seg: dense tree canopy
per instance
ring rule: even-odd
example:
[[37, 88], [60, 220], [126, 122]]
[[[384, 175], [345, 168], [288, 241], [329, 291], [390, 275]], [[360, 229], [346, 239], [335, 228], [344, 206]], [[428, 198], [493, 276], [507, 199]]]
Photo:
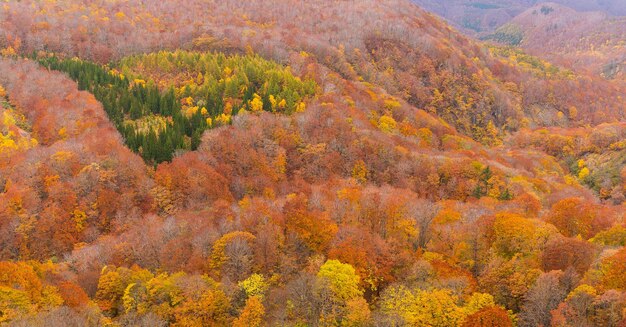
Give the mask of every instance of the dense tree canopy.
[[562, 68], [514, 49], [489, 47], [461, 35], [436, 18], [404, 0], [327, 1], [144, 0], [44, 1], [0, 1], [0, 308], [0, 322], [20, 326], [564, 326], [619, 326], [626, 321], [625, 242], [626, 156], [623, 85]]

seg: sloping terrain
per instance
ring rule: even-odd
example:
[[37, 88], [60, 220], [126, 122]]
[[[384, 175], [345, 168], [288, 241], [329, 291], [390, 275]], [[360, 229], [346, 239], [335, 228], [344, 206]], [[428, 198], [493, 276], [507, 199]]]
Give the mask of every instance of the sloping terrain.
[[575, 69], [601, 75], [609, 79], [623, 79], [626, 65], [626, 17], [612, 17], [602, 12], [578, 12], [572, 9], [553, 3], [546, 3], [531, 8], [517, 16], [494, 33], [484, 38], [505, 44], [518, 45], [529, 52]]
[[[480, 1], [458, 0], [443, 1], [423, 0], [414, 0], [414, 2], [425, 9], [434, 13], [444, 18], [450, 22], [456, 27], [469, 34], [480, 33], [489, 33], [509, 22], [518, 15], [530, 8], [548, 1], [528, 0], [488, 0]], [[623, 1], [619, 0], [557, 0], [551, 2], [572, 8], [581, 12], [603, 12], [613, 16], [626, 16], [626, 7]]]
[[569, 70], [511, 48], [488, 46], [465, 37], [410, 2], [402, 0], [328, 1], [145, 0], [140, 3], [124, 1], [36, 1], [4, 2], [0, 8], [0, 115], [0, 322], [18, 326], [332, 326], [484, 326], [517, 326], [616, 325], [626, 323], [626, 281], [623, 277], [626, 239], [625, 106], [621, 84]]
[[[505, 67], [482, 48], [417, 7], [406, 1], [364, 1], [357, 4], [341, 1], [330, 4], [323, 1], [300, 3], [295, 6], [258, 1], [240, 5], [226, 1], [211, 5], [213, 15], [202, 17], [192, 15], [189, 11], [200, 11], [206, 1], [190, 1], [183, 9], [168, 1], [144, 6], [145, 12], [137, 13], [138, 8], [117, 3], [92, 3], [91, 7], [72, 4], [66, 7], [39, 2], [33, 7], [20, 3], [6, 10], [4, 38], [12, 46], [7, 52], [17, 47], [24, 53], [42, 50], [74, 54], [105, 63], [136, 51], [142, 52], [157, 48], [176, 48], [172, 43], [199, 49], [241, 50], [250, 47], [265, 56], [280, 61], [286, 61], [291, 53], [303, 50], [312, 54], [322, 63], [349, 79], [365, 81], [382, 86], [394, 95], [417, 107], [437, 114], [465, 134], [482, 142], [488, 132], [484, 129], [490, 121], [497, 127], [506, 130], [516, 130], [525, 119], [530, 126], [554, 124], [551, 117], [538, 119], [534, 112], [525, 112], [529, 106], [519, 106], [524, 102], [530, 102], [553, 117], [574, 105], [580, 112], [573, 124], [614, 121], [624, 116], [623, 99], [617, 97], [624, 90], [600, 81], [591, 81], [596, 87], [589, 87], [589, 77], [583, 76], [540, 78], [517, 71], [518, 67]], [[568, 95], [574, 93], [583, 95], [593, 89], [597, 101], [580, 103]], [[541, 83], [552, 84], [542, 88], [554, 98], [529, 91]], [[506, 86], [509, 82], [517, 84], [517, 92]], [[56, 39], [59, 34], [76, 35], [70, 38]], [[102, 43], [113, 44], [109, 47], [101, 47]], [[16, 17], [29, 17], [21, 21]]]

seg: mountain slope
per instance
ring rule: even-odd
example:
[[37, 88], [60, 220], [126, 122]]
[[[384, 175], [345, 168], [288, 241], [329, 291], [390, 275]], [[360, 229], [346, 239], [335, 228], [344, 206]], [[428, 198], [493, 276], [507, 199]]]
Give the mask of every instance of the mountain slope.
[[512, 48], [488, 46], [467, 38], [413, 4], [403, 0], [331, 1], [93, 0], [5, 1], [0, 8], [0, 107], [0, 323], [33, 326], [67, 325], [172, 326], [321, 326], [481, 325], [486, 318], [495, 325], [547, 326], [553, 320], [566, 325], [623, 324], [626, 305], [624, 209], [626, 196], [623, 88], [602, 78], [572, 72]]
[[[480, 1], [458, 0], [443, 1], [423, 0], [414, 0], [415, 3], [432, 12], [444, 18], [460, 29], [470, 34], [491, 32], [510, 21], [515, 17], [530, 8], [540, 4], [545, 1], [529, 0], [510, 0], [500, 1], [488, 0]], [[551, 2], [572, 8], [578, 11], [599, 11], [616, 16], [622, 16], [626, 15], [626, 7], [622, 0], [600, 1], [602, 0], [559, 0]]]
[[602, 75], [607, 78], [623, 78], [626, 61], [626, 18], [612, 17], [605, 13], [599, 12], [578, 12], [572, 9], [553, 3], [546, 3], [531, 8], [520, 14], [487, 38], [504, 43], [516, 40], [515, 44], [532, 53], [580, 70], [586, 70], [593, 73]]
[[[159, 3], [147, 2], [142, 9], [113, 2], [93, 3], [89, 6], [74, 6], [66, 7], [36, 2], [31, 7], [19, 2], [4, 11], [4, 42], [26, 54], [41, 49], [74, 54], [102, 61], [139, 51], [148, 51], [156, 47], [175, 48], [172, 43], [180, 42], [186, 47], [201, 49], [243, 50], [248, 46], [268, 57], [285, 62], [291, 54], [302, 50], [312, 53], [319, 61], [352, 80], [361, 80], [383, 86], [391, 93], [408, 101], [413, 105], [437, 114], [467, 135], [479, 141], [486, 137], [486, 127], [490, 121], [501, 129], [516, 130], [525, 118], [530, 125], [555, 124], [551, 118], [537, 120], [535, 114], [518, 103], [531, 101], [538, 109], [551, 112], [552, 117], [574, 105], [581, 111], [574, 124], [611, 121], [623, 116], [623, 100], [617, 99], [615, 86], [606, 84], [593, 91], [602, 92], [602, 102], [577, 103], [567, 95], [550, 102], [547, 97], [527, 94], [521, 84], [535, 84], [538, 77], [519, 72], [502, 74], [501, 63], [478, 45], [409, 2], [399, 0], [351, 2], [339, 1], [330, 3], [321, 0], [291, 5], [287, 3], [275, 4], [265, 0], [241, 4], [228, 1], [210, 4], [212, 15], [201, 18], [190, 14], [201, 10], [208, 3], [197, 0], [187, 3], [184, 10], [169, 1]], [[588, 90], [577, 85], [586, 83], [587, 76], [574, 77], [576, 84], [565, 78], [555, 76], [543, 82], [583, 94]], [[74, 37], [57, 40], [57, 34], [49, 31], [62, 31]], [[516, 83], [519, 92], [513, 92], [504, 85], [508, 82]], [[113, 45], [104, 49], [97, 41], [101, 39]], [[74, 21], [68, 17], [82, 17]], [[599, 86], [603, 81], [593, 81]], [[66, 19], [51, 19], [58, 16]]]

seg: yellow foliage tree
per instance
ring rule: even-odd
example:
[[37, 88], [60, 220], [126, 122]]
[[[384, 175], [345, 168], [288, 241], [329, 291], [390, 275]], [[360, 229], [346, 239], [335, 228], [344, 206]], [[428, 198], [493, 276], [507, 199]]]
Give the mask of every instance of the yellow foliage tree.
[[184, 302], [175, 308], [174, 313], [176, 322], [171, 326], [180, 327], [193, 327], [216, 326], [228, 326], [232, 324], [231, 316], [229, 312], [231, 307], [229, 299], [227, 295], [222, 290], [214, 288], [210, 288], [202, 293], [199, 300], [189, 300]]
[[360, 278], [356, 273], [355, 269], [349, 264], [344, 264], [337, 260], [328, 260], [321, 266], [317, 276], [324, 281], [328, 282], [328, 285], [333, 295], [333, 300], [340, 303], [345, 303], [350, 300], [360, 297], [363, 293], [359, 286]]
[[586, 166], [579, 171], [578, 177], [580, 180], [584, 180], [589, 176], [590, 172], [590, 171]]
[[87, 218], [87, 216], [85, 212], [78, 209], [75, 209], [72, 213], [71, 215], [73, 220], [75, 224], [75, 227], [78, 232], [82, 232], [84, 230]]
[[510, 258], [517, 254], [527, 254], [532, 253], [536, 246], [537, 237], [536, 228], [532, 221], [519, 215], [508, 213], [501, 213], [497, 215], [493, 226], [495, 239], [493, 246], [500, 255]]
[[258, 94], [255, 93], [253, 96], [253, 99], [249, 101], [248, 106], [250, 111], [255, 112], [259, 112], [263, 110], [263, 102], [261, 98]]
[[7, 323], [21, 315], [30, 311], [32, 306], [27, 293], [23, 291], [4, 286], [0, 286], [0, 323]]
[[397, 126], [397, 123], [393, 117], [388, 115], [384, 115], [379, 118], [378, 126], [380, 130], [386, 133], [391, 133], [396, 130]]
[[95, 299], [100, 309], [112, 315], [116, 315], [118, 313], [118, 309], [122, 304], [121, 300], [125, 290], [125, 286], [121, 277], [117, 270], [105, 267], [99, 280]]
[[463, 309], [466, 315], [470, 315], [479, 311], [484, 308], [491, 307], [496, 305], [494, 298], [491, 294], [485, 293], [473, 293], [467, 301]]
[[364, 161], [362, 160], [358, 160], [355, 164], [352, 170], [352, 177], [360, 183], [363, 184], [367, 182], [367, 177], [368, 173], [369, 173]]
[[429, 291], [421, 290], [412, 291], [402, 286], [397, 287], [390, 287], [386, 292], [381, 302], [381, 311], [391, 315], [398, 315], [404, 319], [405, 323], [409, 326], [427, 326], [438, 327], [459, 326], [465, 317], [465, 313], [463, 309], [456, 304], [457, 298], [451, 294], [450, 290], [441, 290], [437, 289]]
[[261, 299], [264, 297], [265, 293], [269, 288], [269, 285], [266, 280], [264, 276], [259, 274], [252, 274], [251, 276], [244, 280], [238, 283], [238, 286], [243, 289], [246, 294], [249, 298], [253, 297], [257, 297]]
[[357, 298], [350, 300], [346, 303], [346, 313], [342, 321], [341, 326], [350, 327], [367, 326], [371, 315], [371, 311], [369, 305], [365, 299], [361, 297], [357, 297]]
[[233, 327], [257, 327], [262, 326], [263, 322], [263, 317], [265, 313], [265, 309], [259, 297], [253, 296], [246, 300], [246, 304], [241, 313], [240, 316], [233, 321]]
[[274, 164], [276, 168], [277, 173], [281, 175], [285, 174], [287, 165], [287, 158], [286, 154], [284, 150], [280, 150], [275, 160]]
[[271, 106], [272, 111], [275, 112], [277, 107], [277, 103], [278, 103], [274, 95], [269, 95], [269, 99]]
[[284, 110], [287, 104], [286, 100], [284, 99], [282, 99], [278, 104], [278, 108], [282, 110]]
[[295, 112], [300, 113], [304, 112], [306, 109], [306, 104], [303, 102], [299, 102], [301, 103], [298, 103], [296, 107]]

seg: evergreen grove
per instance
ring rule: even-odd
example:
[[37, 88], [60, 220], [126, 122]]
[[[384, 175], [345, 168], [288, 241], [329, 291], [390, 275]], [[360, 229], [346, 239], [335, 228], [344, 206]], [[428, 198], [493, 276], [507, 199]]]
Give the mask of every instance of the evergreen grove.
[[[54, 56], [39, 57], [38, 62], [49, 69], [65, 72], [78, 83], [79, 89], [91, 92], [102, 104], [109, 118], [122, 135], [128, 147], [143, 157], [145, 161], [154, 164], [171, 160], [177, 150], [196, 150], [200, 143], [202, 134], [208, 128], [229, 123], [231, 116], [242, 110], [292, 113], [302, 106], [305, 98], [315, 93], [315, 83], [309, 80], [303, 81], [292, 75], [288, 68], [253, 55], [228, 57], [223, 54], [205, 53], [201, 54], [179, 51], [173, 53], [163, 52], [125, 58], [119, 64], [124, 74], [115, 69], [79, 59], [64, 59]], [[163, 76], [163, 72], [172, 74], [172, 67], [176, 68], [175, 74], [201, 76], [201, 81], [186, 81], [176, 86], [176, 78], [146, 82], [132, 69], [136, 66], [152, 68], [151, 72], [142, 72], [147, 75]]]

